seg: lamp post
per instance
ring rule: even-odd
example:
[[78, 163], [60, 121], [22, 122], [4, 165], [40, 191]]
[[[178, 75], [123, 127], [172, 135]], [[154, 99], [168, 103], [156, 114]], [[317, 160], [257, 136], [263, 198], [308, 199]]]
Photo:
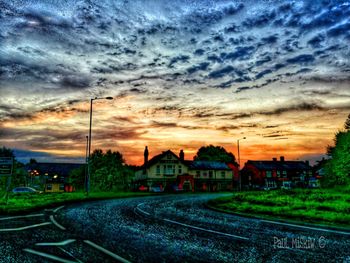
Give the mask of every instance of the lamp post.
[[92, 121], [92, 109], [93, 101], [96, 100], [100, 100], [104, 99], [109, 100], [113, 100], [113, 97], [104, 97], [102, 98], [96, 97], [90, 99], [90, 117], [89, 128], [88, 145], [88, 171], [87, 180], [86, 191], [87, 195], [89, 194], [90, 186], [90, 176], [91, 170], [90, 166], [91, 148], [91, 139]]
[[85, 173], [84, 184], [84, 188], [87, 194], [87, 184], [88, 168], [88, 152], [89, 138], [88, 140], [89, 136], [86, 136], [86, 143], [85, 158]]
[[237, 144], [238, 158], [239, 172], [238, 170], [239, 176], [239, 189], [241, 192], [242, 188], [241, 176], [240, 165], [240, 154], [239, 141], [247, 138], [245, 137], [242, 138], [237, 140]]

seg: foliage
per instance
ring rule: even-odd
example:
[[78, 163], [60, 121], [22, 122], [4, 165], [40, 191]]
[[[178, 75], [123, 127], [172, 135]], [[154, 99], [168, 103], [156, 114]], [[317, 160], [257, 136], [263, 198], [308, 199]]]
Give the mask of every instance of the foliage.
[[342, 185], [350, 183], [350, 113], [344, 125], [345, 130], [337, 132], [335, 136], [334, 142], [334, 146], [328, 146], [327, 153], [331, 158], [327, 161], [325, 165], [325, 171], [326, 175], [323, 179], [323, 185], [328, 186]]
[[70, 170], [69, 177], [69, 183], [71, 183], [77, 190], [80, 189], [85, 189], [85, 183], [86, 169], [87, 169], [86, 165], [83, 165], [78, 168], [71, 171]]
[[228, 163], [233, 163], [237, 162], [235, 157], [231, 152], [227, 152], [224, 147], [218, 146], [208, 145], [210, 146], [204, 146], [200, 148], [194, 158], [195, 161], [216, 161]]
[[328, 147], [328, 154], [331, 158], [326, 162], [325, 169], [326, 175], [323, 181], [323, 185], [329, 186], [349, 184], [350, 178], [350, 130], [346, 131], [341, 131], [336, 134], [334, 139], [335, 143], [335, 147]]
[[37, 164], [37, 160], [33, 158], [31, 158], [29, 162], [29, 164]]
[[350, 131], [350, 114], [349, 114], [346, 121], [345, 122], [344, 127], [346, 131]]
[[109, 150], [105, 153], [99, 149], [95, 150], [91, 156], [90, 166], [91, 172], [91, 186], [96, 189], [104, 191], [127, 189], [130, 188], [128, 184], [130, 179], [134, 174], [132, 170], [126, 165], [124, 160], [122, 154], [118, 152], [113, 152]]
[[151, 193], [128, 192], [91, 192], [88, 197], [84, 192], [63, 193], [59, 193], [25, 194], [10, 194], [9, 202], [6, 206], [5, 201], [0, 199], [0, 214], [11, 214], [27, 212], [46, 207], [53, 207], [72, 202], [98, 200], [116, 198], [123, 198], [137, 196], [143, 196], [148, 195]]
[[213, 207], [226, 212], [247, 214], [250, 215], [257, 215], [261, 217], [272, 218], [280, 218], [290, 220], [323, 224], [345, 226], [350, 227], [350, 193], [349, 195], [350, 186], [343, 187], [320, 189], [301, 189], [285, 190], [263, 191], [259, 192], [255, 191], [234, 193], [233, 196], [220, 198], [209, 202], [209, 206]]

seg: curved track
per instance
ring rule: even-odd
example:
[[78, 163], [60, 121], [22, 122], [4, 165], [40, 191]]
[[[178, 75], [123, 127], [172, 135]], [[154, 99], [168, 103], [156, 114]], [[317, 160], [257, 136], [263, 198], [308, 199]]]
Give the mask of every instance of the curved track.
[[0, 220], [1, 229], [23, 228], [23, 224], [37, 227], [15, 231], [1, 231], [0, 236], [1, 262], [120, 262], [284, 262], [350, 262], [350, 233], [342, 231], [331, 231], [319, 228], [302, 227], [220, 213], [207, 209], [204, 204], [210, 199], [219, 196], [215, 194], [191, 195], [173, 195], [111, 200], [72, 205], [55, 212], [45, 211], [41, 217], [37, 214], [33, 217], [16, 218], [5, 224], [6, 220]]

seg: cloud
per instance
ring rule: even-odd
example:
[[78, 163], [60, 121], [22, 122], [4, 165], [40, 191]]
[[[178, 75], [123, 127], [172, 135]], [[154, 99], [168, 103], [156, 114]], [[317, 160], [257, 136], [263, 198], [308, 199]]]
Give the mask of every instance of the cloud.
[[268, 74], [272, 73], [272, 70], [268, 69], [265, 70], [260, 72], [254, 77], [257, 79], [259, 79], [263, 77]]
[[[330, 29], [327, 30], [327, 35], [331, 37], [337, 37], [341, 35], [344, 35], [348, 33], [350, 29], [350, 22], [344, 22], [346, 23], [342, 23], [330, 28]], [[349, 13], [350, 15], [350, 12]]]
[[286, 62], [287, 62], [291, 64], [305, 64], [310, 63], [315, 61], [315, 59], [313, 55], [307, 54], [301, 54], [303, 55], [299, 55], [292, 58], [287, 59]]
[[322, 43], [325, 39], [324, 35], [320, 34], [317, 35], [310, 39], [307, 43], [313, 47], [314, 48], [318, 48], [322, 47]]
[[208, 67], [211, 64], [207, 62], [203, 62], [195, 66], [191, 67], [187, 69], [187, 72], [191, 74], [196, 72], [199, 71], [205, 71]]
[[276, 13], [275, 10], [265, 10], [267, 11], [263, 11], [263, 13], [259, 15], [248, 18], [242, 23], [242, 25], [248, 28], [257, 27], [261, 27], [265, 26], [271, 22], [272, 22], [275, 17], [276, 17]]
[[233, 61], [237, 59], [243, 60], [246, 59], [250, 58], [250, 57], [255, 49], [253, 46], [245, 46], [243, 47], [237, 47], [236, 51], [228, 53], [224, 53], [220, 54], [221, 59], [224, 60], [229, 60]]
[[220, 69], [210, 72], [208, 76], [211, 78], [220, 78], [234, 71], [234, 68], [232, 66], [228, 65], [229, 66], [226, 66]]
[[88, 88], [90, 85], [91, 81], [88, 77], [75, 75], [67, 75], [69, 76], [64, 76], [60, 81], [60, 83], [62, 86], [63, 87], [83, 89]]

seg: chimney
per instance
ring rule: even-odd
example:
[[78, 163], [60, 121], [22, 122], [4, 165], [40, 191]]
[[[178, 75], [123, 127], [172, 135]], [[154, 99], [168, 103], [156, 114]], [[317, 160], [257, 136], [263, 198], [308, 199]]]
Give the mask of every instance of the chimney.
[[144, 155], [144, 165], [147, 165], [148, 161], [149, 152], [148, 151], [148, 146], [145, 146]]
[[184, 161], [184, 152], [181, 148], [179, 155], [180, 161]]
[[285, 160], [284, 156], [280, 156], [280, 161], [282, 162], [286, 161]]
[[277, 158], [273, 157], [275, 158], [271, 159], [275, 162], [277, 161]]

